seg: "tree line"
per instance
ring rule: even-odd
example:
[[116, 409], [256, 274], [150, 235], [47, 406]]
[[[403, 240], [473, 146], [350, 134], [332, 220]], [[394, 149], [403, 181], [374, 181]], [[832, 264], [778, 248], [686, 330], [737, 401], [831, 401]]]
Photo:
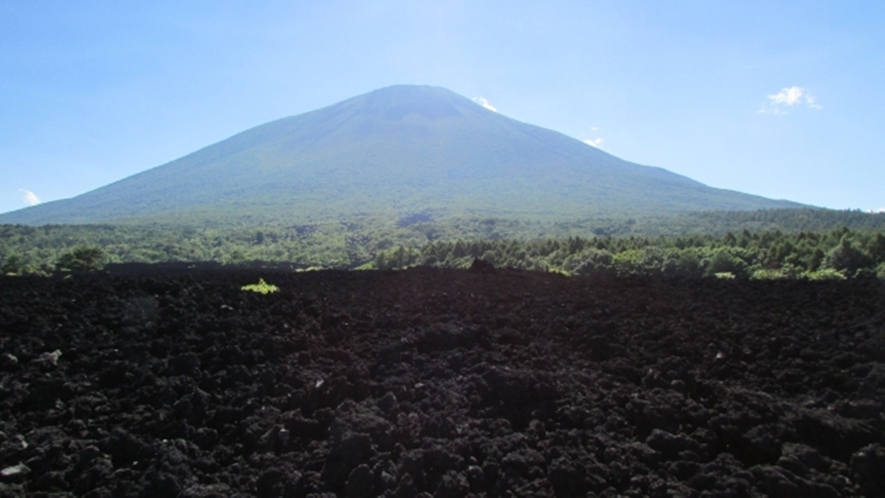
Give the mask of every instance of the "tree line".
[[418, 248], [401, 246], [380, 252], [369, 267], [381, 270], [400, 269], [418, 265], [460, 268], [468, 268], [476, 258], [497, 267], [558, 272], [571, 275], [607, 274], [637, 274], [665, 276], [773, 279], [782, 278], [839, 279], [869, 276], [885, 277], [885, 232], [860, 231], [841, 228], [825, 232], [808, 232], [786, 233], [778, 230], [753, 233], [745, 230], [735, 234], [730, 232], [721, 237], [710, 235], [696, 235], [677, 237], [575, 237], [526, 241], [510, 240], [473, 240], [437, 241]]
[[25, 226], [0, 224], [0, 274], [51, 274], [61, 271], [81, 271], [116, 263], [206, 262], [227, 265], [255, 262], [284, 263], [300, 268], [387, 269], [418, 265], [466, 267], [477, 257], [497, 266], [566, 273], [576, 275], [598, 272], [699, 276], [730, 275], [739, 278], [835, 278], [882, 273], [882, 236], [885, 232], [885, 214], [809, 209], [698, 213], [659, 218], [603, 218], [569, 221], [491, 218], [470, 216], [435, 219], [433, 213], [417, 213], [394, 219], [363, 218], [346, 221], [319, 221], [288, 225], [280, 223], [224, 227], [221, 223], [211, 226], [149, 224], [65, 225]]

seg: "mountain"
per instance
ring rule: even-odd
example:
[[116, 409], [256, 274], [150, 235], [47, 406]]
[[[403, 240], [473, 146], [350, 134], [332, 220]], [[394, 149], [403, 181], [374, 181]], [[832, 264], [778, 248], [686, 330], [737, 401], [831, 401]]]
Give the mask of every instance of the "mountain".
[[125, 221], [187, 221], [254, 220], [319, 221], [361, 216], [458, 215], [565, 218], [607, 215], [661, 214], [711, 210], [750, 210], [801, 206], [797, 204], [710, 187], [663, 169], [630, 163], [563, 134], [510, 119], [446, 89], [426, 86], [394, 86], [374, 91], [315, 111], [258, 126], [176, 160], [69, 199], [51, 202], [0, 215], [0, 223], [38, 224]]

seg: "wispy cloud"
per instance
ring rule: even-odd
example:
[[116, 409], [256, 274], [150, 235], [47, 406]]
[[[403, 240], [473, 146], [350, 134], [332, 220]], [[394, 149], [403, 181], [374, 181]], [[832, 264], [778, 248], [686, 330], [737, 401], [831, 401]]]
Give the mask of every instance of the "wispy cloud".
[[811, 94], [806, 88], [796, 86], [782, 88], [782, 90], [774, 94], [767, 96], [769, 102], [758, 111], [759, 114], [785, 115], [794, 109], [802, 107], [817, 110], [824, 108], [817, 101], [816, 97]]
[[22, 194], [24, 202], [31, 207], [40, 203], [40, 199], [32, 191], [24, 189], [18, 189]]
[[472, 100], [483, 107], [489, 110], [494, 112], [498, 112], [498, 110], [493, 106], [491, 104], [486, 98], [482, 97], [476, 97], [472, 99]]

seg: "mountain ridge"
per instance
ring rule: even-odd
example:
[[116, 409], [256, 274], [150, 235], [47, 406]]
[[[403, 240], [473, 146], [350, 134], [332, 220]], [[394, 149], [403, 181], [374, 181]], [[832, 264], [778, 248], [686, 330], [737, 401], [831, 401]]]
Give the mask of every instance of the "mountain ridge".
[[259, 125], [187, 155], [75, 197], [0, 214], [0, 223], [40, 224], [53, 223], [83, 223], [188, 219], [207, 220], [221, 216], [260, 219], [323, 220], [366, 215], [395, 216], [418, 212], [430, 212], [442, 216], [468, 213], [499, 216], [574, 217], [615, 213], [630, 215], [673, 213], [710, 210], [745, 210], [798, 207], [803, 205], [710, 187], [662, 168], [634, 164], [555, 131], [523, 123], [487, 109], [462, 96], [440, 87], [400, 85], [376, 90], [316, 110]]

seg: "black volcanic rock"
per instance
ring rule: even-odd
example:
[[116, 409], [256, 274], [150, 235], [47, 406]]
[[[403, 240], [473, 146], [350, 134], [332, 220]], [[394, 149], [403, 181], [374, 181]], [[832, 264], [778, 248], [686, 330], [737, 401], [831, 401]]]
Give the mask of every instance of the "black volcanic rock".
[[421, 86], [393, 86], [361, 95], [325, 108], [261, 125], [171, 162], [70, 199], [46, 203], [0, 216], [0, 223], [85, 223], [121, 220], [176, 219], [184, 216], [197, 220], [242, 219], [258, 220], [340, 219], [362, 214], [398, 217], [419, 211], [444, 215], [463, 213], [502, 216], [573, 216], [799, 207], [795, 204], [712, 188], [666, 170], [630, 163], [557, 132], [522, 123], [486, 109], [444, 88]]
[[[0, 371], [0, 496], [473, 496], [486, 498], [509, 496], [883, 496], [885, 360], [877, 347], [885, 341], [883, 285], [875, 280], [811, 282], [579, 277], [501, 269], [493, 273], [420, 268], [396, 272], [276, 272], [268, 270], [202, 270], [143, 267], [142, 271], [61, 278], [0, 277], [0, 349], [21, 360], [13, 371]], [[129, 305], [142, 298], [134, 290], [156, 299], [156, 316], [133, 320]], [[279, 292], [263, 295], [240, 290], [260, 277], [280, 286]], [[51, 370], [36, 359], [61, 351]], [[600, 336], [606, 336], [607, 354], [595, 355]]]

